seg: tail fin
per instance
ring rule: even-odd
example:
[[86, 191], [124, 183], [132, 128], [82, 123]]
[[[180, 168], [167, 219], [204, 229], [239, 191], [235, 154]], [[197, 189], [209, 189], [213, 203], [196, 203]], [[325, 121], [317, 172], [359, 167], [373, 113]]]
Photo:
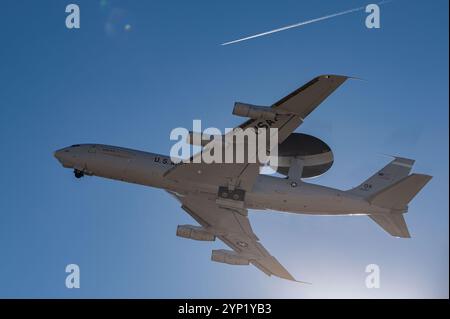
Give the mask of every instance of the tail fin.
[[410, 172], [414, 163], [414, 160], [400, 157], [395, 157], [391, 162], [360, 185], [348, 191], [349, 192], [363, 197], [368, 198], [379, 192], [381, 190], [409, 175]]
[[349, 190], [349, 192], [363, 197], [374, 206], [390, 209], [390, 213], [380, 214], [373, 214], [368, 216], [373, 220], [387, 232], [393, 236], [405, 238], [409, 238], [410, 234], [403, 215], [408, 210], [408, 204], [421, 189], [431, 180], [432, 176], [421, 174], [409, 174], [411, 170], [414, 160], [397, 157], [374, 175], [357, 187]]

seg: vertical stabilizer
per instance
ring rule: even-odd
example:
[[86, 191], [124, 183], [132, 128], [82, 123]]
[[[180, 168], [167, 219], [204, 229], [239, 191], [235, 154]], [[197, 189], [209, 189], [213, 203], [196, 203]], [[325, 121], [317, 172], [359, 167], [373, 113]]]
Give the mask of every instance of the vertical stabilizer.
[[381, 190], [393, 184], [403, 178], [409, 175], [410, 172], [414, 163], [414, 160], [400, 157], [395, 157], [392, 161], [379, 171], [358, 186], [348, 191], [348, 192], [367, 198], [377, 193]]

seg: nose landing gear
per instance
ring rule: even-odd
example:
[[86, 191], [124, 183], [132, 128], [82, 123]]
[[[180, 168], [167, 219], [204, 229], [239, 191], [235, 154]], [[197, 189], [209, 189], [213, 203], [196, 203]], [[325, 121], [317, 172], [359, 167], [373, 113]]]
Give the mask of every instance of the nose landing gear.
[[84, 176], [84, 172], [77, 169], [74, 169], [74, 174], [76, 178], [80, 178]]

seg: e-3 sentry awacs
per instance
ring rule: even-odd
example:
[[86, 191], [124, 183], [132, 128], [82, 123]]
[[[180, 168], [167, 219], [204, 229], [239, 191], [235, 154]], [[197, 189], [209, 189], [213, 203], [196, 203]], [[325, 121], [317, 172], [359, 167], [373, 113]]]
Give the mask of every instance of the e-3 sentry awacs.
[[[295, 281], [294, 277], [266, 250], [252, 230], [248, 216], [248, 209], [265, 210], [318, 215], [367, 215], [392, 236], [406, 238], [410, 236], [404, 217], [409, 203], [432, 177], [424, 174], [410, 174], [414, 160], [396, 157], [383, 168], [358, 186], [346, 191], [309, 183], [302, 179], [320, 175], [329, 169], [333, 162], [333, 153], [326, 143], [312, 136], [294, 132], [314, 109], [347, 80], [346, 76], [325, 75], [317, 77], [269, 107], [260, 107], [236, 102], [233, 114], [249, 117], [247, 121], [238, 126], [243, 129], [251, 127], [269, 127], [278, 129], [278, 155], [289, 159], [288, 164], [278, 167], [278, 176], [260, 174], [261, 163], [186, 163], [174, 164], [168, 156], [101, 144], [78, 144], [58, 150], [53, 154], [64, 167], [73, 169], [77, 179], [86, 174], [159, 188], [171, 193], [180, 203], [182, 207], [199, 225], [178, 225], [176, 234], [181, 237], [204, 241], [221, 240], [233, 250], [212, 250], [211, 260], [233, 265], [254, 265], [264, 273]], [[201, 155], [201, 151], [193, 157]]]

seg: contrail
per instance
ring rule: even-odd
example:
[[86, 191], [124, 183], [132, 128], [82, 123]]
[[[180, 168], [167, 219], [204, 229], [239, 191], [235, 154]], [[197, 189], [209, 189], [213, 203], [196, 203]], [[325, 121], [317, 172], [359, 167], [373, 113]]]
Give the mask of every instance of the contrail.
[[[289, 29], [298, 27], [316, 22], [324, 20], [343, 15], [363, 10], [367, 7], [365, 6], [360, 7], [332, 14], [317, 18], [305, 21], [290, 25], [279, 28], [254, 35], [253, 35], [221, 44], [223, 46], [240, 42], [267, 35]], [[383, 1], [378, 3], [377, 6], [391, 1]]]

